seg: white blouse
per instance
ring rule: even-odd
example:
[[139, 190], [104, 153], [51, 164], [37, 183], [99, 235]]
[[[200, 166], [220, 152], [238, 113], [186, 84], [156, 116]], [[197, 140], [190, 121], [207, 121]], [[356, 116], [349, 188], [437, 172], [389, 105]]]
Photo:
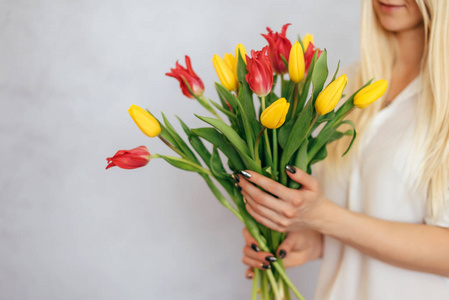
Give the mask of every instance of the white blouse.
[[[408, 158], [412, 145], [412, 138], [416, 116], [416, 107], [419, 89], [419, 79], [414, 79], [396, 98], [390, 105], [379, 112], [360, 137], [360, 147], [350, 151], [358, 151], [358, 155], [352, 155], [351, 162], [336, 174], [325, 172], [322, 165], [318, 165], [318, 178], [325, 195], [337, 204], [350, 210], [381, 219], [409, 223], [423, 223], [445, 227], [449, 227], [449, 211], [444, 212], [435, 220], [428, 219], [424, 196], [410, 190], [406, 174]], [[324, 248], [320, 274], [315, 296], [315, 300], [412, 300], [416, 299], [449, 300], [449, 278], [432, 274], [408, 270], [393, 266], [373, 258], [333, 238], [326, 236], [324, 240]]]

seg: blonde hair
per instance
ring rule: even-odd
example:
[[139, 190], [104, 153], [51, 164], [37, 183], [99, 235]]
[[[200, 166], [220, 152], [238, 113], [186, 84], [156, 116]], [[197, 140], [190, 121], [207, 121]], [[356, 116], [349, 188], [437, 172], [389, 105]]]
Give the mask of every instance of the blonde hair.
[[[447, 0], [415, 0], [422, 13], [425, 32], [425, 40], [426, 44], [421, 67], [421, 92], [417, 109], [418, 115], [414, 138], [415, 147], [413, 149], [409, 164], [414, 164], [412, 169], [414, 181], [410, 185], [426, 196], [429, 214], [434, 221], [447, 204], [445, 199], [448, 191], [449, 151], [449, 57], [449, 5]], [[372, 5], [372, 0], [363, 0], [362, 7], [361, 30], [361, 57], [358, 75], [353, 78], [348, 90], [354, 91], [372, 78], [390, 80], [394, 62], [398, 52], [397, 44], [393, 34], [383, 29], [376, 17]], [[355, 122], [358, 133], [363, 131], [376, 113], [381, 110], [383, 101], [380, 99], [367, 108], [362, 110], [357, 109], [348, 117]], [[347, 146], [348, 140], [343, 139], [329, 145], [329, 162], [335, 166], [348, 161], [348, 158], [342, 160], [339, 158]], [[359, 143], [355, 142], [354, 148], [357, 149]], [[352, 156], [358, 151], [350, 151]], [[410, 179], [412, 174], [408, 174]]]

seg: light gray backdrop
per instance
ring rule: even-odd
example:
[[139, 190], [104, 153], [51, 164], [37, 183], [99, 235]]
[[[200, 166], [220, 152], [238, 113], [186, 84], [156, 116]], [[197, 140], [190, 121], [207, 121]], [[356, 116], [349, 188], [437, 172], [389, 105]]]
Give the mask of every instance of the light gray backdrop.
[[[223, 1], [199, 0], [189, 1], [95, 0], [0, 0], [0, 300], [38, 300], [249, 299], [251, 282], [244, 278], [245, 267], [241, 263], [243, 241], [240, 221], [219, 205], [197, 174], [183, 172], [155, 159], [147, 167], [135, 170], [112, 169], [105, 171], [106, 159], [118, 150], [145, 145], [154, 153], [170, 154], [159, 140], [150, 140], [140, 132], [126, 112], [131, 103], [147, 107], [158, 115], [161, 110], [176, 124], [175, 115], [179, 115], [192, 127], [202, 126], [192, 113], [206, 114], [198, 104], [182, 95], [175, 80], [164, 76], [179, 58], [182, 65], [185, 53], [190, 55], [196, 72], [204, 79], [207, 96], [217, 99], [212, 82], [218, 80], [210, 60], [215, 53], [233, 52], [236, 44], [241, 41], [248, 50], [262, 48], [266, 43], [262, 35], [267, 25], [279, 32], [283, 23], [292, 22], [287, 35], [293, 41], [298, 33], [314, 32], [317, 46], [328, 48], [330, 69], [334, 70], [338, 58], [344, 66], [358, 59], [359, 0], [333, 1], [329, 0]], [[313, 262], [289, 272], [293, 280], [308, 299], [312, 298], [320, 262]]]

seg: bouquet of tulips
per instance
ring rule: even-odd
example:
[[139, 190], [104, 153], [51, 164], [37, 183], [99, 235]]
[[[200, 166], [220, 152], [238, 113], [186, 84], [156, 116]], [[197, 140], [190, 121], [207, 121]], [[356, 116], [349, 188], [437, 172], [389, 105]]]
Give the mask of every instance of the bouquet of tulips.
[[[362, 108], [376, 100], [385, 92], [387, 85], [386, 81], [369, 82], [335, 110], [347, 83], [346, 74], [337, 78], [338, 66], [329, 84], [325, 87], [328, 77], [327, 52], [314, 47], [313, 36], [307, 35], [292, 44], [286, 36], [287, 23], [279, 34], [268, 28], [268, 34], [264, 35], [269, 44], [260, 51], [251, 50], [250, 57], [241, 43], [236, 46], [235, 55], [225, 53], [224, 58], [214, 54], [213, 64], [221, 83], [215, 83], [219, 102], [203, 97], [204, 86], [202, 81], [192, 69], [190, 58], [186, 56], [186, 68], [176, 62], [176, 67], [166, 74], [177, 79], [184, 95], [197, 101], [214, 117], [196, 116], [205, 123], [205, 127], [192, 129], [179, 119], [188, 141], [187, 143], [162, 113], [163, 122], [156, 119], [149, 111], [132, 104], [128, 112], [142, 132], [150, 137], [157, 137], [175, 152], [177, 156], [150, 154], [145, 146], [126, 151], [119, 151], [114, 157], [108, 158], [108, 168], [115, 165], [124, 168], [134, 168], [146, 165], [151, 158], [161, 158], [178, 169], [199, 173], [218, 200], [244, 223], [263, 251], [274, 253], [285, 237], [285, 233], [276, 232], [260, 224], [246, 211], [244, 199], [234, 181], [232, 174], [240, 171], [251, 170], [269, 177], [292, 189], [300, 188], [299, 184], [289, 179], [284, 170], [290, 164], [311, 174], [311, 165], [326, 158], [328, 144], [346, 135], [352, 136], [350, 147], [356, 136], [354, 124], [345, 118], [355, 107]], [[252, 299], [257, 299], [259, 294], [262, 300], [274, 299], [291, 299], [290, 290], [299, 300], [303, 298], [286, 274], [281, 258], [265, 271], [255, 270]], [[343, 124], [350, 124], [353, 129], [342, 132], [337, 129]], [[276, 83], [280, 84], [280, 96], [274, 90]], [[321, 123], [323, 128], [316, 134], [317, 128]], [[228, 196], [223, 195], [222, 190], [226, 191]]]

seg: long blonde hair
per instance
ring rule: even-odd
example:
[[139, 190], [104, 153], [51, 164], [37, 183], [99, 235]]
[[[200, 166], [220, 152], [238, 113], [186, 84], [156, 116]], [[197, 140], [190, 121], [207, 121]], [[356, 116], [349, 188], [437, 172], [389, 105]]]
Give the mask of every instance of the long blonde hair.
[[[449, 75], [449, 32], [449, 3], [445, 0], [415, 0], [422, 13], [425, 32], [425, 50], [421, 67], [421, 93], [417, 109], [418, 115], [414, 141], [416, 146], [410, 157], [415, 180], [411, 185], [426, 196], [429, 215], [435, 220], [440, 212], [446, 208], [449, 177]], [[394, 62], [398, 54], [398, 48], [393, 34], [383, 29], [375, 15], [372, 4], [372, 0], [363, 0], [362, 5], [361, 32], [361, 57], [359, 71], [348, 88], [354, 90], [373, 78], [390, 80]], [[373, 116], [381, 110], [383, 102], [381, 98], [366, 109], [354, 111], [349, 118], [353, 120], [356, 125], [358, 132], [362, 132], [370, 122]], [[348, 141], [344, 139], [329, 145], [330, 164], [334, 164], [339, 161], [346, 161], [337, 158], [343, 153]], [[352, 156], [358, 151], [350, 151]], [[354, 146], [356, 150], [358, 145], [357, 141]]]

